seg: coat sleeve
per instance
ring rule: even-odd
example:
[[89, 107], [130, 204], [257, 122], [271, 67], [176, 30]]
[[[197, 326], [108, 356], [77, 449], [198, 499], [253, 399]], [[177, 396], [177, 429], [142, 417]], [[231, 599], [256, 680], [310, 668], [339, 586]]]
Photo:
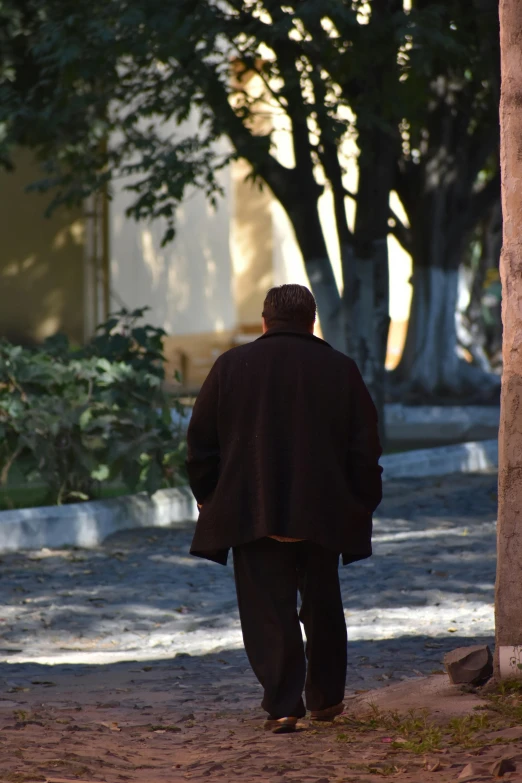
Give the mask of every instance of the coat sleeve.
[[219, 375], [218, 368], [216, 363], [207, 377], [197, 397], [187, 432], [187, 458], [186, 465], [191, 489], [198, 503], [202, 504], [214, 490], [217, 484], [219, 476], [220, 451], [217, 422], [218, 416], [219, 390]]
[[354, 494], [367, 509], [373, 513], [382, 500], [382, 468], [379, 464], [379, 459], [382, 453], [378, 429], [378, 420], [377, 411], [362, 377], [357, 365], [353, 363], [352, 367], [350, 403], [350, 428], [348, 454], [348, 468]]

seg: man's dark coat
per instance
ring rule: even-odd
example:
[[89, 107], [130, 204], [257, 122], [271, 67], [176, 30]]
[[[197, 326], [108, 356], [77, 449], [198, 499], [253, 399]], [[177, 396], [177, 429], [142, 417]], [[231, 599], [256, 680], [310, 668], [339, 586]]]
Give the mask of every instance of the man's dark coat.
[[229, 548], [271, 535], [306, 539], [343, 554], [344, 564], [371, 556], [372, 514], [382, 499], [381, 468], [377, 463], [382, 452], [379, 441], [376, 410], [355, 362], [305, 330], [292, 327], [273, 328], [254, 342], [230, 350], [217, 359], [197, 398], [188, 430], [188, 471], [191, 487], [198, 503], [203, 504], [190, 553], [226, 564]]

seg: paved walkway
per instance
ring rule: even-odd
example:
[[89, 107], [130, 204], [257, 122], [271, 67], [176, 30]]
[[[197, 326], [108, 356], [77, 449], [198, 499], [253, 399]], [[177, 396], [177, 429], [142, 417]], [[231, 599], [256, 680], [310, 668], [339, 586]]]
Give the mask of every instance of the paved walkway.
[[[79, 731], [95, 724], [106, 735], [113, 754], [116, 733], [123, 727], [154, 743], [158, 773], [139, 774], [121, 761], [118, 774], [80, 759], [90, 776], [81, 780], [183, 780], [191, 778], [190, 764], [201, 758], [201, 747], [225, 745], [231, 728], [230, 716], [237, 713], [251, 732], [258, 729], [260, 693], [242, 649], [231, 566], [225, 568], [188, 556], [192, 525], [176, 529], [132, 531], [112, 537], [98, 550], [43, 551], [2, 555], [0, 565], [0, 719], [0, 751], [12, 748], [5, 729], [23, 726], [26, 737], [35, 732], [34, 746], [43, 754], [39, 724], [61, 748], [65, 740], [82, 745]], [[484, 474], [389, 482], [375, 526], [375, 557], [340, 570], [350, 641], [350, 664], [346, 690], [350, 693], [441, 670], [443, 653], [459, 645], [485, 641], [492, 643], [495, 554], [496, 474]], [[190, 761], [190, 729], [195, 731], [203, 715], [212, 717], [212, 738], [199, 736], [199, 750]], [[182, 733], [164, 728], [148, 731], [154, 725], [183, 727], [183, 759], [177, 768], [171, 757]], [[29, 755], [24, 764], [12, 758], [11, 774], [26, 774]], [[72, 776], [50, 777], [49, 768], [38, 767], [41, 780], [73, 780]], [[307, 779], [331, 780], [320, 771]], [[235, 779], [241, 779], [242, 765], [238, 759]], [[71, 725], [71, 710], [77, 709], [78, 717]], [[169, 771], [159, 764], [164, 753]], [[66, 752], [82, 755], [78, 746]], [[290, 774], [277, 780], [294, 779]]]

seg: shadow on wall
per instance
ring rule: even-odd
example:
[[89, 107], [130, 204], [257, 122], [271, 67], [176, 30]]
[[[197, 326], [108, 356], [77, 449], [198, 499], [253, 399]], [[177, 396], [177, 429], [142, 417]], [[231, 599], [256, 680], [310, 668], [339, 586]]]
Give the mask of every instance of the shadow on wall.
[[3, 198], [0, 210], [0, 235], [2, 239], [0, 254], [0, 336], [21, 344], [34, 344], [59, 331], [64, 331], [73, 341], [82, 342], [84, 330], [84, 229], [82, 216], [79, 210], [59, 210], [50, 218], [45, 218], [44, 213], [50, 198], [47, 194], [25, 193], [26, 186], [41, 175], [28, 150], [15, 153], [15, 172], [0, 174]]

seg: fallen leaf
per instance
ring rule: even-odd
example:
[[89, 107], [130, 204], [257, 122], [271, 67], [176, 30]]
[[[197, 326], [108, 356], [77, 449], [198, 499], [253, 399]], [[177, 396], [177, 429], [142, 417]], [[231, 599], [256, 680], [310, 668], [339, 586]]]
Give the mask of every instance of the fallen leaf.
[[108, 728], [112, 731], [120, 732], [121, 728], [118, 726], [117, 722], [101, 722], [100, 726], [101, 725]]

